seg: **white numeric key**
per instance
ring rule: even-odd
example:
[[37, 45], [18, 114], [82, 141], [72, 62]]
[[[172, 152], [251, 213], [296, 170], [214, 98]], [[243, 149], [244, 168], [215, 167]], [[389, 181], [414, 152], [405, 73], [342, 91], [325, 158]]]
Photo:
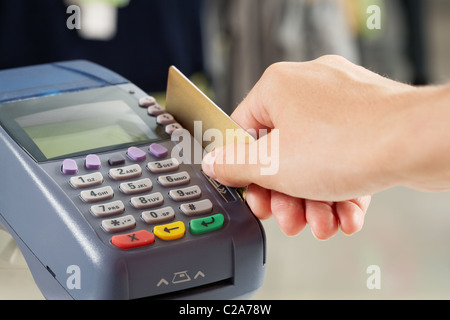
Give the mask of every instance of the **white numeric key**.
[[69, 181], [70, 185], [75, 188], [83, 188], [90, 187], [102, 184], [103, 182], [103, 176], [100, 172], [96, 172], [94, 173], [71, 177]]

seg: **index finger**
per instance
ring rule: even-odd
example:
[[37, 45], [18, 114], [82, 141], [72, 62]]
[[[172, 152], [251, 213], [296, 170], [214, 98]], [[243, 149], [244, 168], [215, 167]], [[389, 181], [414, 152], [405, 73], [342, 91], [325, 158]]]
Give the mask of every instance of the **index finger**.
[[244, 99], [237, 107], [231, 115], [231, 117], [239, 126], [245, 130], [249, 130], [252, 129], [258, 131], [261, 129], [273, 129], [273, 124], [270, 117], [270, 114], [266, 108], [267, 107], [264, 103], [263, 95], [261, 92], [260, 80], [252, 89]]

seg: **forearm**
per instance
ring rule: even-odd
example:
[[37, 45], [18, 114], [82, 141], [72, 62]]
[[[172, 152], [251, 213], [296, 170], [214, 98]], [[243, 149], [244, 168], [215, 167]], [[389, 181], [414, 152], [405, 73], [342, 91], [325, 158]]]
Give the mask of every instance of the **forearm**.
[[416, 189], [428, 191], [449, 190], [450, 186], [450, 86], [432, 86], [415, 89], [408, 94], [408, 98], [403, 101], [397, 116], [398, 124], [392, 123], [393, 127], [391, 131], [392, 143], [389, 148], [386, 148], [388, 161], [384, 166], [390, 166], [391, 173], [391, 185], [402, 185]]

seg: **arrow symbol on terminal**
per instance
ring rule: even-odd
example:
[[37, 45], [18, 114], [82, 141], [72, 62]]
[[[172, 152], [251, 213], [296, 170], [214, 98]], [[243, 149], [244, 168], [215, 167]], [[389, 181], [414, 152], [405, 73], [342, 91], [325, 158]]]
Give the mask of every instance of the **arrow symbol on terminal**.
[[208, 225], [214, 223], [215, 221], [214, 217], [211, 217], [212, 221], [210, 222], [206, 222], [204, 219], [201, 224], [206, 227], [208, 227]]
[[170, 233], [170, 231], [177, 229], [179, 229], [179, 227], [170, 228], [170, 229], [166, 227], [165, 227], [164, 231], [168, 233]]
[[200, 277], [204, 278], [205, 276], [205, 275], [202, 271], [198, 271], [194, 278], [194, 280], [198, 278], [199, 277]]
[[169, 285], [169, 283], [163, 278], [158, 282], [157, 287], [161, 286], [162, 284]]

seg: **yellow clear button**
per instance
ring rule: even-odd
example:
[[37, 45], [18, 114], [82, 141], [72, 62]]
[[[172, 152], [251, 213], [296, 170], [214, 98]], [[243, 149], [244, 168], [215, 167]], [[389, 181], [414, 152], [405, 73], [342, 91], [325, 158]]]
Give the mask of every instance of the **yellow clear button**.
[[181, 238], [185, 235], [185, 226], [183, 222], [182, 221], [179, 221], [163, 225], [155, 226], [153, 232], [157, 237], [163, 240], [173, 240]]

